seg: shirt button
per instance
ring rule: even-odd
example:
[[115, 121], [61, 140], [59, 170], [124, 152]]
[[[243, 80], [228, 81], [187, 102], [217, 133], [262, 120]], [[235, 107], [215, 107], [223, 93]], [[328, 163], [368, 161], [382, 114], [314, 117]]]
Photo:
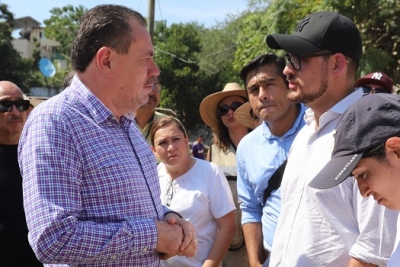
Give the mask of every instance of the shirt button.
[[112, 260], [116, 260], [117, 256], [115, 255], [113, 255], [112, 258]]
[[142, 251], [143, 253], [147, 253], [148, 249], [147, 247], [144, 247]]

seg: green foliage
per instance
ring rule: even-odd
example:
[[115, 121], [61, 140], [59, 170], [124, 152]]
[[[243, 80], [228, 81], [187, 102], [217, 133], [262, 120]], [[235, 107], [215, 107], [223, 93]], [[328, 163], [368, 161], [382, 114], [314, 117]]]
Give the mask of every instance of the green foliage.
[[293, 31], [298, 21], [306, 15], [315, 11], [323, 9], [323, 6], [320, 0], [316, 1], [294, 0], [264, 1], [259, 0], [251, 2], [257, 2], [258, 9], [246, 15], [244, 22], [245, 25], [243, 30], [238, 34], [237, 43], [237, 47], [234, 64], [234, 70], [239, 71], [248, 62], [257, 56], [264, 53], [275, 53], [279, 55], [283, 53], [283, 51], [278, 51], [268, 48], [265, 42], [266, 36], [271, 33], [276, 33], [289, 34]]
[[[270, 50], [265, 43], [265, 36], [271, 33], [292, 33], [298, 21], [309, 14], [319, 10], [335, 10], [353, 19], [362, 34], [364, 52], [358, 75], [362, 75], [377, 70], [383, 71], [392, 77], [396, 83], [400, 83], [400, 57], [399, 53], [400, 33], [400, 0], [378, 0], [374, 1], [352, 0], [248, 0], [248, 9], [238, 15], [228, 15], [225, 20], [210, 29], [196, 23], [166, 25], [165, 21], [156, 22], [154, 31], [155, 59], [161, 71], [160, 80], [163, 86], [161, 94], [161, 107], [171, 108], [177, 111], [188, 130], [201, 122], [198, 111], [199, 104], [205, 96], [221, 90], [227, 82], [241, 82], [238, 75], [241, 68], [253, 58], [262, 53], [273, 52], [281, 55], [284, 51]], [[7, 79], [15, 82], [23, 88], [31, 86], [61, 86], [64, 77], [68, 71], [62, 72], [58, 70], [54, 77], [45, 79], [36, 67], [40, 56], [38, 46], [33, 55], [33, 59], [25, 60], [12, 48], [11, 26], [13, 18], [6, 5], [0, 5], [0, 52], [2, 56], [0, 63], [0, 79]], [[63, 47], [57, 52], [68, 58], [72, 42], [77, 32], [80, 17], [87, 11], [83, 6], [75, 7], [68, 5], [60, 8], [53, 8], [49, 19], [45, 20], [46, 29], [45, 34], [47, 38], [59, 41]]]
[[61, 48], [58, 52], [62, 54], [68, 58], [69, 56], [72, 43], [78, 31], [79, 25], [79, 21], [82, 16], [87, 10], [84, 6], [73, 7], [72, 5], [68, 5], [60, 8], [55, 7], [50, 10], [51, 16], [49, 19], [43, 21], [46, 26], [45, 33], [46, 38], [51, 39], [57, 40], [61, 44]]
[[29, 60], [23, 59], [19, 53], [13, 47], [12, 42], [11, 29], [12, 31], [13, 15], [8, 10], [8, 6], [4, 4], [0, 4], [0, 55], [2, 55], [0, 62], [0, 80], [7, 80], [12, 82], [18, 85], [23, 91], [27, 92], [29, 87], [30, 73], [30, 67], [31, 63]]
[[392, 0], [380, 0], [372, 1], [350, 0], [343, 1], [335, 0], [326, 0], [326, 4], [332, 6], [332, 8], [349, 17], [356, 23], [362, 35], [363, 43], [363, 56], [360, 64], [359, 75], [362, 76], [374, 71], [382, 71], [391, 76], [398, 84], [400, 81], [400, 56], [399, 52], [400, 48], [400, 1]]
[[155, 26], [155, 35], [153, 38], [155, 46], [155, 60], [161, 71], [160, 78], [163, 89], [161, 92], [161, 107], [167, 107], [177, 111], [183, 123], [189, 128], [193, 126], [199, 119], [198, 110], [195, 108], [198, 104], [200, 97], [199, 89], [200, 74], [198, 62], [201, 49], [200, 39], [198, 29], [202, 27], [194, 23], [184, 24], [173, 24], [169, 27], [166, 27], [166, 22], [157, 22]]
[[288, 34], [292, 33], [298, 21], [309, 14], [316, 11], [323, 10], [330, 10], [337, 11], [353, 20], [360, 30], [363, 40], [363, 57], [360, 63], [359, 76], [378, 70], [386, 73], [399, 83], [400, 79], [400, 57], [399, 53], [400, 39], [400, 1], [392, 0], [379, 0], [373, 1], [351, 0], [320, 0], [316, 1], [298, 0], [277, 0], [273, 1], [253, 0], [248, 2], [253, 11], [245, 16], [244, 23], [244, 29], [238, 34], [234, 65], [234, 70], [239, 71], [243, 65], [256, 56], [262, 53], [269, 52], [281, 54], [282, 51], [269, 49], [265, 43], [265, 36], [271, 33], [279, 33]]

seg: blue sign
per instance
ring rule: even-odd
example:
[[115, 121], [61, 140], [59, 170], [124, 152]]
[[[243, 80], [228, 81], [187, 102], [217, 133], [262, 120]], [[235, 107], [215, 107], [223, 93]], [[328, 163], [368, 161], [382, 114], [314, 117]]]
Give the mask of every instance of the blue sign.
[[38, 64], [41, 72], [45, 77], [51, 77], [55, 75], [56, 71], [56, 70], [53, 64], [49, 59], [45, 58], [41, 58]]

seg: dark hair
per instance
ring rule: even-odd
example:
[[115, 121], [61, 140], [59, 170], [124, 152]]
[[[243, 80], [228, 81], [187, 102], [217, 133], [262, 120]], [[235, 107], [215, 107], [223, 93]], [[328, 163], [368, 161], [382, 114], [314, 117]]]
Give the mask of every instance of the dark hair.
[[64, 89], [70, 86], [75, 73], [76, 72], [72, 71], [68, 73], [67, 73], [65, 77], [64, 78], [63, 83], [63, 87]]
[[380, 161], [386, 161], [386, 151], [385, 149], [387, 140], [385, 140], [385, 142], [374, 148], [364, 152], [362, 158], [372, 158], [376, 159]]
[[161, 128], [168, 125], [172, 123], [175, 123], [180, 131], [183, 132], [185, 138], [186, 136], [187, 138], [187, 134], [185, 129], [181, 122], [177, 119], [171, 116], [167, 116], [159, 119], [152, 123], [151, 127], [149, 131], [150, 141], [151, 139], [151, 145], [154, 146], [154, 136], [156, 132], [157, 131]]
[[141, 14], [129, 8], [119, 5], [98, 5], [90, 10], [81, 17], [78, 33], [72, 45], [71, 52], [71, 62], [73, 69], [77, 72], [84, 72], [100, 48], [106, 46], [115, 49], [118, 53], [123, 54], [128, 53], [129, 48], [134, 39], [134, 34], [130, 25], [132, 19], [144, 26], [146, 25], [146, 21]]
[[[217, 112], [216, 116], [217, 120], [217, 124], [216, 135], [214, 139], [214, 142], [218, 148], [223, 149], [221, 150], [226, 151], [229, 147], [231, 144], [231, 140], [229, 135], [229, 131], [228, 129], [223, 122], [221, 117]], [[239, 97], [243, 98], [243, 103], [247, 102], [247, 99], [240, 96]], [[218, 108], [219, 104], [219, 102], [217, 106]], [[221, 102], [223, 100], [222, 98]]]
[[276, 54], [270, 53], [266, 54], [263, 54], [258, 56], [245, 65], [240, 72], [240, 77], [243, 82], [245, 89], [247, 89], [246, 79], [247, 76], [249, 72], [259, 69], [261, 66], [269, 64], [274, 64], [276, 67], [277, 74], [282, 77], [282, 78], [287, 86], [288, 84], [288, 80], [287, 82], [286, 77], [283, 73], [283, 71], [286, 65], [285, 60], [283, 57], [278, 57]]

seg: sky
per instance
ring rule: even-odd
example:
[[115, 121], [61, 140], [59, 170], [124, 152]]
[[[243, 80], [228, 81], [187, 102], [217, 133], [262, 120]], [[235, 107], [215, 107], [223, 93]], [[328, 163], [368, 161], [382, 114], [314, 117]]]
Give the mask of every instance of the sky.
[[[168, 26], [174, 23], [183, 23], [195, 21], [207, 27], [211, 27], [224, 20], [229, 15], [235, 15], [245, 10], [247, 6], [247, 0], [155, 0], [155, 20], [166, 20]], [[96, 0], [7, 0], [0, 0], [0, 3], [8, 5], [8, 10], [13, 13], [15, 19], [21, 17], [30, 16], [44, 25], [43, 21], [51, 17], [50, 10], [54, 7], [62, 7], [70, 4], [76, 7], [81, 5], [88, 9], [100, 4], [117, 4], [129, 7], [141, 13], [144, 17], [148, 17], [148, 0], [114, 0], [110, 1]]]

